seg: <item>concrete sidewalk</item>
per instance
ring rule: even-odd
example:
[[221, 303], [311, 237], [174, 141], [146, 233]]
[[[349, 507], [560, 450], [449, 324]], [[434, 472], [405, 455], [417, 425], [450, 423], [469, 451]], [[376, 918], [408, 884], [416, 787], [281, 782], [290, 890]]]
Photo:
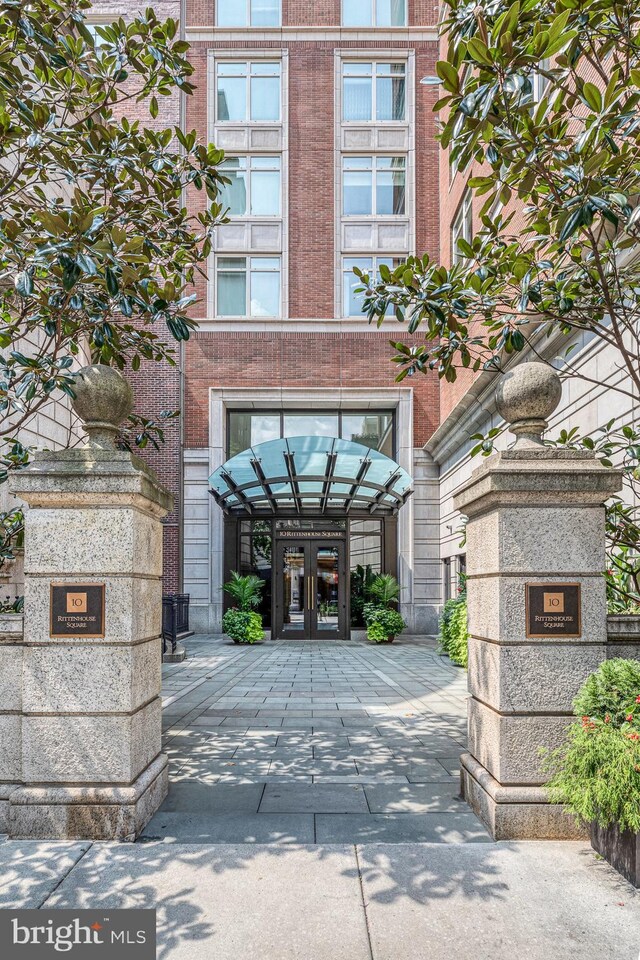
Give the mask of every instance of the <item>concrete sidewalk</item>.
[[0, 905], [60, 908], [156, 907], [158, 912], [158, 957], [164, 960], [386, 960], [589, 960], [636, 960], [640, 947], [640, 895], [583, 843], [386, 844], [310, 846], [178, 844], [43, 843], [0, 842]]

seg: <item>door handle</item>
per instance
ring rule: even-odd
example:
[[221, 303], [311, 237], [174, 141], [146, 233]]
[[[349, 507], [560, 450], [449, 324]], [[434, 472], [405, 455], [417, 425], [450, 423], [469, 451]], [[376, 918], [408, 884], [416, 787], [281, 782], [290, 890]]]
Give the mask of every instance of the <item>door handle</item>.
[[313, 577], [310, 575], [308, 578], [308, 610], [314, 610], [315, 606], [314, 602], [314, 598]]

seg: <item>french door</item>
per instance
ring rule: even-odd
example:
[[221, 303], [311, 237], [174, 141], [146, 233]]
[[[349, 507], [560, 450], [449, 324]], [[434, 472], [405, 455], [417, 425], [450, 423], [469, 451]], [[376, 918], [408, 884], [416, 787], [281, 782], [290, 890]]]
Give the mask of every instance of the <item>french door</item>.
[[346, 564], [344, 540], [297, 541], [293, 539], [278, 542], [276, 552], [276, 636], [281, 639], [345, 639], [347, 622]]

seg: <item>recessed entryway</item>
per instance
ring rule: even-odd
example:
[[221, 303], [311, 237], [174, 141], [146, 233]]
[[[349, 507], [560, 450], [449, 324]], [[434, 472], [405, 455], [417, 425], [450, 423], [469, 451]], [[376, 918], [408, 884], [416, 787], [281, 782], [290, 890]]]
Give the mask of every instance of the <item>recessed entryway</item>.
[[183, 664], [165, 666], [165, 711], [166, 747], [171, 765], [169, 797], [147, 827], [143, 839], [207, 843], [489, 842], [490, 837], [459, 795], [459, 758], [466, 740], [466, 674], [436, 652], [434, 640], [408, 638], [384, 649], [367, 643], [269, 642], [258, 648], [237, 648], [220, 639], [190, 640], [190, 659]]

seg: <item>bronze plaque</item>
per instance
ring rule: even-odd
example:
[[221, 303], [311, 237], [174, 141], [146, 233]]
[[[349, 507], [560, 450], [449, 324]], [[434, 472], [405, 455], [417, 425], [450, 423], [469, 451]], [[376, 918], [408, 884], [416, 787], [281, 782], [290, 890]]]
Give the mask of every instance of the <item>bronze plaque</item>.
[[581, 636], [581, 585], [576, 583], [527, 583], [526, 588], [526, 636], [532, 638], [568, 638]]
[[51, 584], [50, 601], [50, 637], [55, 638], [79, 637], [93, 639], [105, 637], [105, 585], [93, 583], [74, 583], [72, 584]]

